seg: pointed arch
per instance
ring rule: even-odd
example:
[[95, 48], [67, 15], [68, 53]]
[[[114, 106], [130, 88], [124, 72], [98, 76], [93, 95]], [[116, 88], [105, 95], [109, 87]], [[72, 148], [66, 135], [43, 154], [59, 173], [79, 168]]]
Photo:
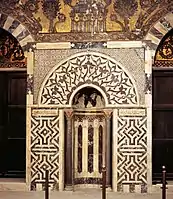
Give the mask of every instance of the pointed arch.
[[107, 100], [105, 99], [106, 103], [112, 105], [119, 105], [123, 104], [130, 105], [139, 105], [139, 100], [138, 93], [136, 87], [135, 82], [128, 72], [124, 69], [122, 65], [115, 60], [108, 56], [104, 54], [96, 52], [81, 52], [83, 53], [78, 53], [62, 61], [52, 69], [46, 77], [42, 84], [40, 91], [39, 90], [38, 104], [44, 104], [69, 105], [72, 98], [78, 89], [83, 87], [82, 85], [86, 86], [91, 86], [97, 88], [104, 96], [106, 95]]

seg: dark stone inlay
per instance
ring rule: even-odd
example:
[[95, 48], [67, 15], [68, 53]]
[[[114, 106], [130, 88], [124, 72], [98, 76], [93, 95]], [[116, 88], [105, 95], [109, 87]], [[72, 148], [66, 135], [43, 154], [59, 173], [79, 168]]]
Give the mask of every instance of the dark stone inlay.
[[36, 42], [29, 42], [24, 46], [22, 47], [24, 51], [29, 51], [34, 52], [34, 51], [36, 48]]
[[165, 18], [161, 18], [160, 22], [163, 26], [169, 30], [173, 29], [172, 28], [172, 27], [169, 21], [168, 22]]
[[152, 75], [150, 74], [145, 74], [145, 94], [149, 94], [147, 93], [151, 94], [152, 90]]
[[129, 187], [130, 190], [128, 190], [132, 193], [136, 192], [135, 191], [135, 184], [130, 184]]
[[81, 173], [82, 171], [82, 143], [83, 145], [82, 140], [82, 127], [83, 126], [79, 125], [78, 130], [78, 172]]
[[94, 147], [94, 129], [91, 124], [88, 129], [88, 172], [91, 173], [94, 171], [93, 159]]
[[8, 31], [8, 32], [13, 33], [13, 31], [21, 24], [19, 22], [15, 20], [14, 22], [13, 20], [13, 22]]
[[71, 48], [74, 49], [80, 49], [95, 48], [106, 48], [107, 46], [107, 42], [73, 42], [75, 43], [71, 43]]
[[102, 178], [76, 178], [75, 177], [74, 182], [75, 185], [80, 184], [102, 184]]
[[67, 111], [66, 113], [67, 119], [67, 123], [66, 138], [66, 142], [65, 146], [66, 147], [65, 158], [65, 171], [66, 169], [65, 178], [65, 182], [66, 186], [71, 186], [72, 184], [73, 179], [72, 172], [72, 150], [73, 152], [72, 147], [72, 115], [71, 111]]
[[27, 94], [33, 94], [33, 75], [29, 74], [27, 76]]
[[102, 153], [103, 147], [102, 149], [103, 135], [103, 128], [100, 124], [99, 129], [99, 173], [102, 173]]
[[7, 19], [7, 15], [1, 14], [0, 19], [0, 27], [3, 27]]
[[31, 182], [31, 188], [30, 186], [31, 190], [32, 191], [36, 191], [36, 183], [35, 182]]
[[22, 68], [26, 69], [27, 68], [27, 64], [22, 62], [16, 62], [12, 63], [0, 63], [0, 68]]
[[117, 186], [117, 191], [119, 192], [123, 192], [123, 185], [120, 183], [118, 183]]
[[19, 42], [29, 35], [30, 35], [30, 34], [28, 30], [23, 30], [16, 38]]
[[153, 27], [150, 31], [151, 34], [160, 39], [162, 39], [164, 35], [156, 29]]
[[162, 61], [158, 60], [160, 61], [155, 61], [155, 62], [153, 66], [154, 67], [163, 67], [161, 68], [166, 67], [171, 67], [169, 68], [173, 67], [173, 62], [171, 61], [165, 61], [167, 60]]
[[147, 193], [147, 184], [143, 183], [141, 186], [141, 193]]

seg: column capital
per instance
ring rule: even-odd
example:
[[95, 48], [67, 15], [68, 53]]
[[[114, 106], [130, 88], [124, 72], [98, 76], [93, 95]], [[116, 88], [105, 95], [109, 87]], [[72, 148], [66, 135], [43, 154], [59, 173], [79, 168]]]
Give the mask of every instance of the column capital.
[[103, 111], [106, 117], [106, 118], [110, 118], [112, 114], [113, 110], [111, 109], [104, 109]]
[[66, 108], [65, 113], [68, 118], [71, 118], [73, 115], [73, 110], [71, 109], [67, 109]]

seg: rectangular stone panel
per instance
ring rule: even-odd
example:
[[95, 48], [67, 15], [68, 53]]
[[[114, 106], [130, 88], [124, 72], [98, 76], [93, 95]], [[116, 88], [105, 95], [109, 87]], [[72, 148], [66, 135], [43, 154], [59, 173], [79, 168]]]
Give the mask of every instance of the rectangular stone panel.
[[147, 124], [146, 109], [122, 109], [118, 111], [118, 118], [113, 118], [117, 120], [117, 148], [117, 190], [125, 192], [135, 192], [140, 189], [140, 192], [147, 192]]
[[59, 182], [59, 127], [59, 117], [57, 109], [40, 109], [36, 108], [38, 109], [32, 109], [31, 120], [31, 136], [30, 140], [31, 140], [30, 146], [31, 154], [30, 152], [31, 165], [30, 163], [31, 169], [31, 190], [35, 190], [41, 186], [43, 190], [44, 189], [45, 177], [45, 171], [49, 169], [49, 182], [52, 188], [53, 189], [54, 189], [58, 188]]

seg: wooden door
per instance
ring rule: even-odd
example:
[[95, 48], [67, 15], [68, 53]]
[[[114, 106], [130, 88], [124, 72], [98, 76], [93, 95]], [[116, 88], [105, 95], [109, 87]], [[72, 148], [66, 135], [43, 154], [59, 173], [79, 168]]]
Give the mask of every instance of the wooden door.
[[153, 71], [153, 152], [152, 150], [153, 158], [153, 181], [157, 182], [161, 180], [161, 171], [162, 166], [166, 166], [168, 180], [173, 180], [173, 71], [169, 70], [157, 70]]
[[3, 111], [0, 111], [0, 149], [1, 147], [0, 154], [1, 162], [0, 171], [0, 175], [4, 177], [25, 177], [26, 147], [26, 90], [26, 72], [0, 72], [0, 109]]

